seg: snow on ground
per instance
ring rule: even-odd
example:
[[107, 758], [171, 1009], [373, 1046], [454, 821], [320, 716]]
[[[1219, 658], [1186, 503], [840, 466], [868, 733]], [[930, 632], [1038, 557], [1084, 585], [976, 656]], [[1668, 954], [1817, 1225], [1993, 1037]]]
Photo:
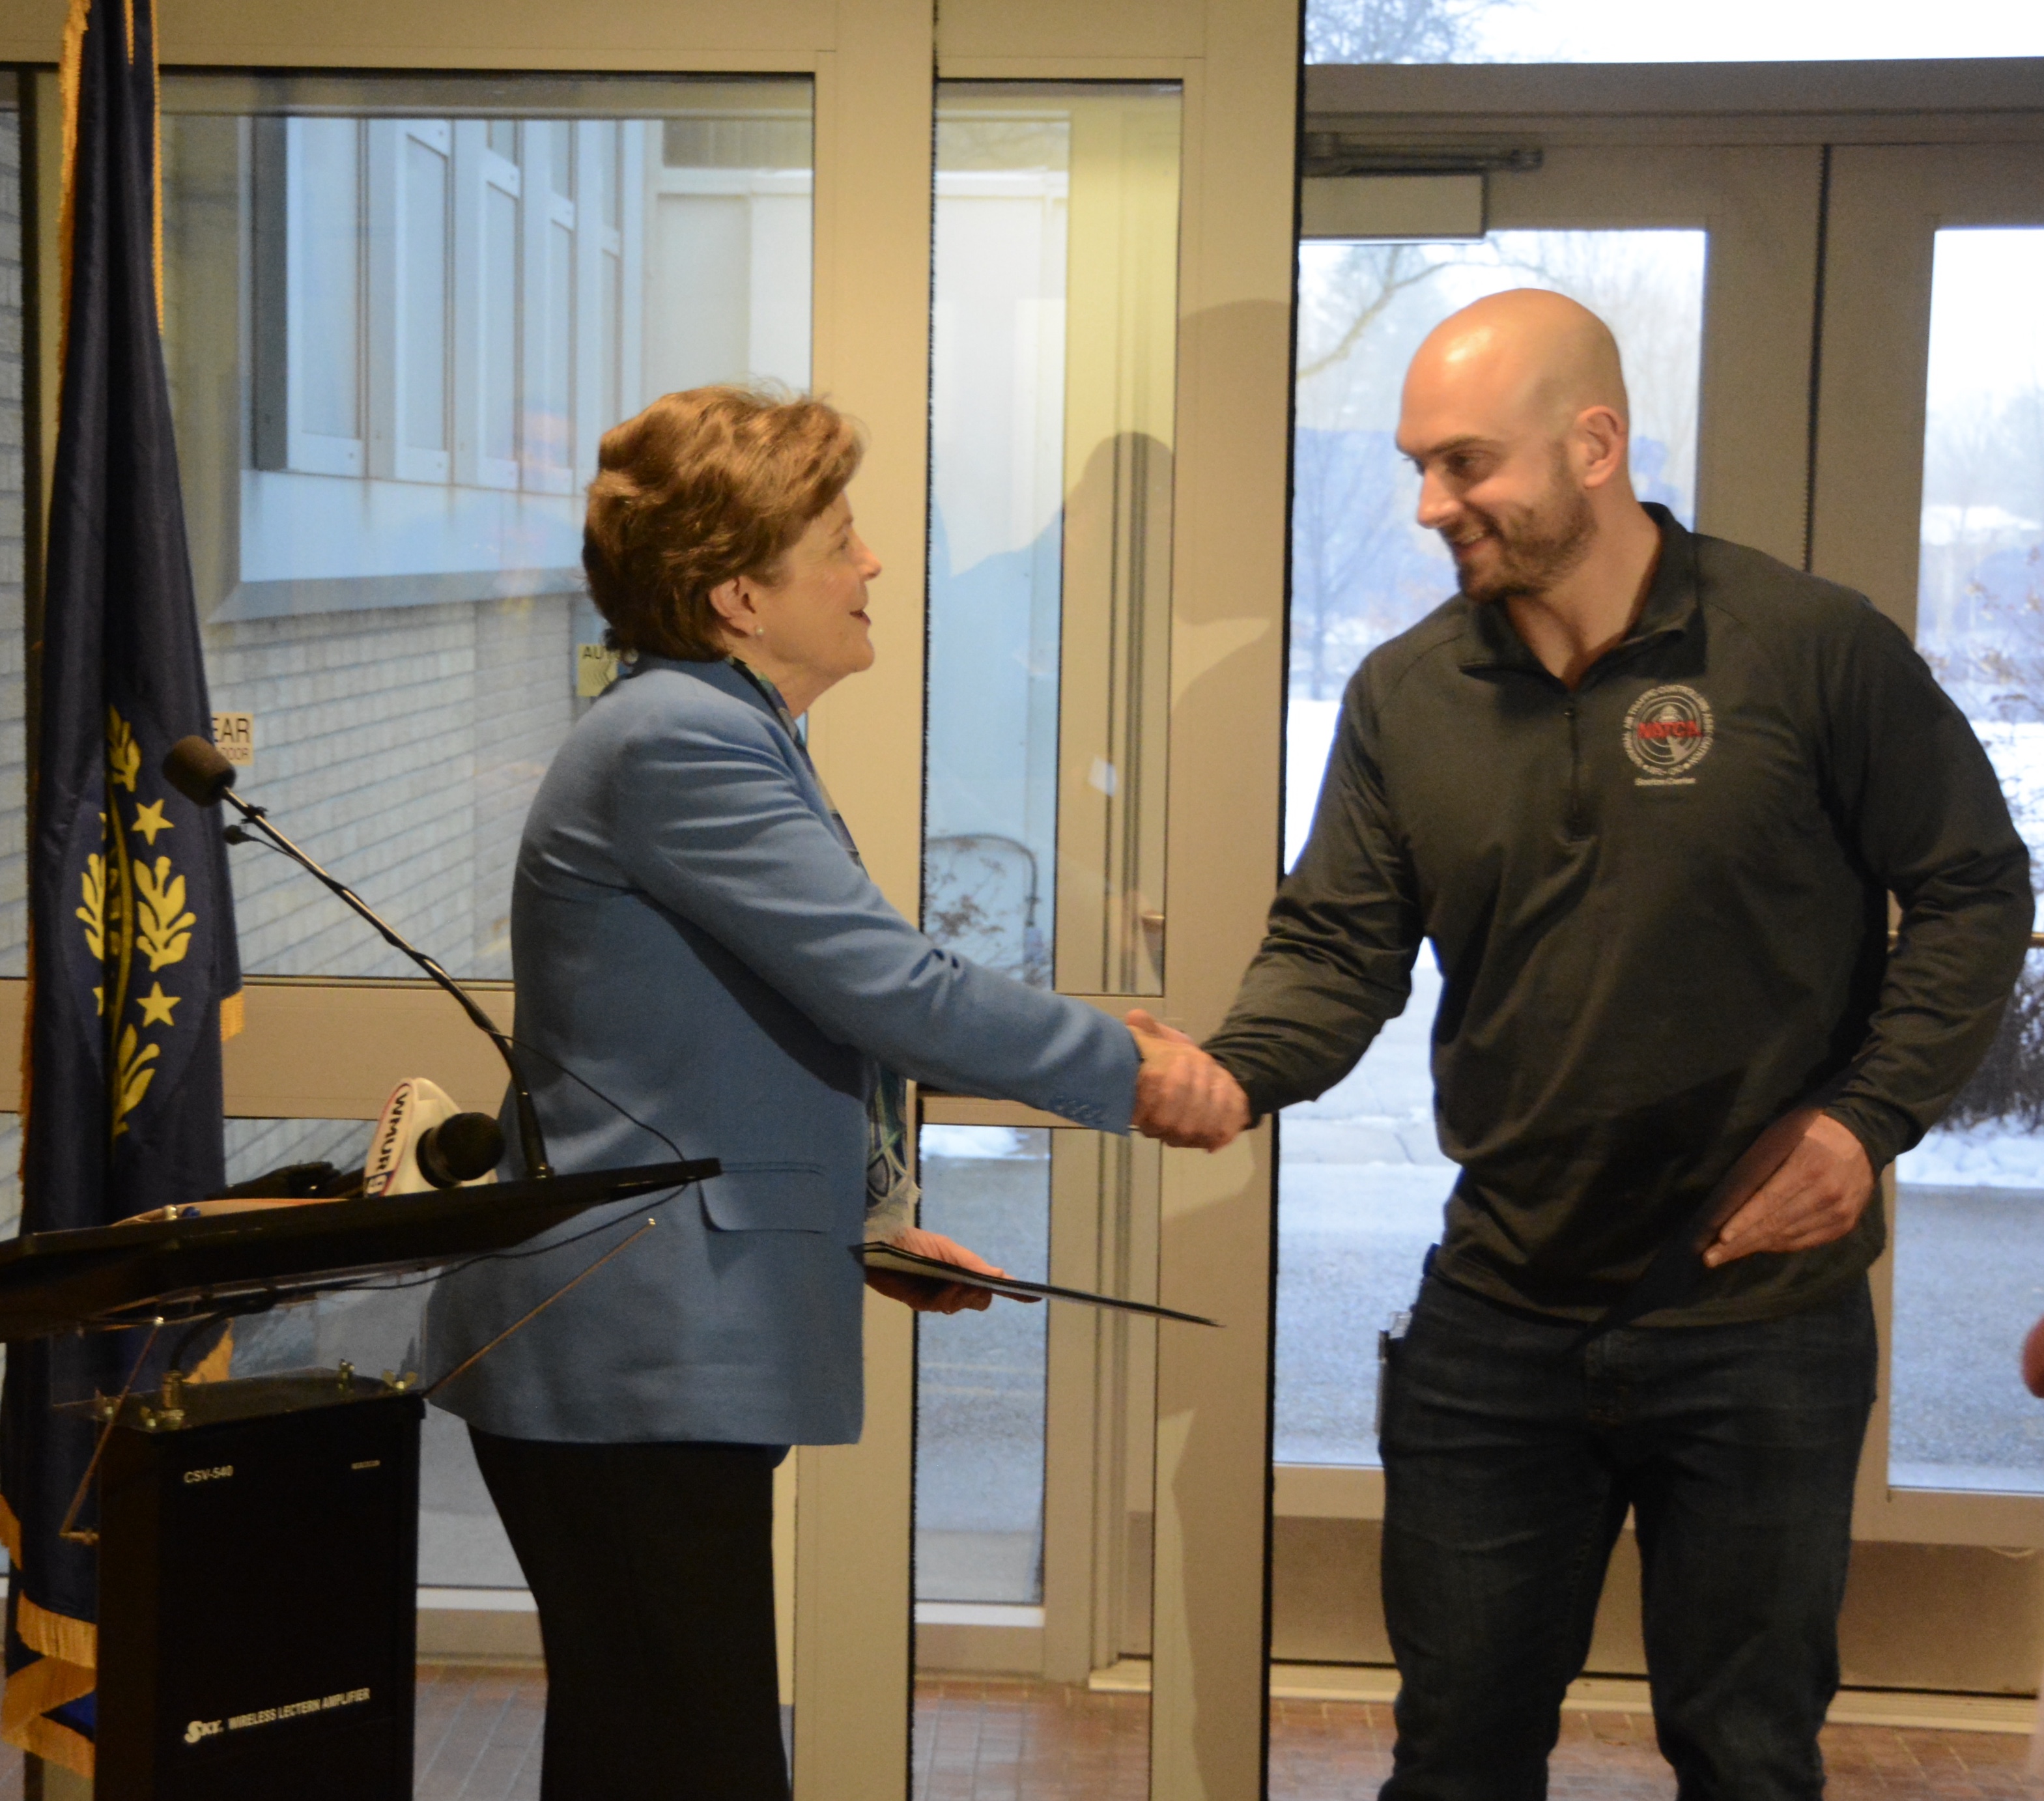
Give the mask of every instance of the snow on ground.
[[997, 1127], [927, 1124], [920, 1128], [918, 1148], [922, 1157], [978, 1160], [1047, 1158], [1047, 1146], [1028, 1142], [1021, 1129]]
[[1339, 713], [1339, 700], [1293, 699], [1289, 701], [1286, 721], [1284, 867], [1289, 871], [1294, 864], [1308, 835]]
[[1996, 1120], [1971, 1127], [1933, 1130], [1917, 1148], [1896, 1162], [1896, 1180], [1904, 1185], [1946, 1188], [1988, 1188], [2044, 1190], [2044, 1139]]
[[2044, 848], [2044, 723], [1974, 720], [1971, 721], [1999, 775], [2016, 826], [2034, 853]]

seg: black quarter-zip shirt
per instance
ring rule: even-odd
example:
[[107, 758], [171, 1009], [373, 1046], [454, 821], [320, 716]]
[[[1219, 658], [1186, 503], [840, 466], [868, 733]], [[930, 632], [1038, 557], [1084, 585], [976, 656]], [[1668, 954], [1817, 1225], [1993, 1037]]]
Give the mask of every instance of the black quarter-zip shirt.
[[[1272, 906], [1266, 940], [1210, 1050], [1241, 1082], [1258, 1113], [1318, 1095], [1345, 1076], [1408, 997], [1412, 959], [1430, 942], [1444, 978], [1431, 1046], [1439, 1141], [1462, 1170], [1449, 1203], [1436, 1273], [1510, 1305], [1589, 1321], [1618, 1300], [1769, 1123], [1814, 1095], [1858, 1137], [1878, 1170], [1934, 1123], [1988, 1046], [2023, 955], [2034, 912], [2028, 858], [1984, 751], [1902, 632], [1861, 597], [1732, 543], [1693, 534], [1655, 507], [1663, 547], [1635, 626], [1570, 689], [1543, 669], [1500, 605], [1458, 597], [1369, 656], [1349, 685], [1309, 841]], [[1882, 1248], [1878, 1204], [1846, 1239], [1804, 1254], [1753, 1255], [1709, 1273], [1688, 1300], [1648, 1316], [1650, 1324], [1708, 1323], [1780, 1315], [1820, 1300], [1862, 1273]], [[1888, 894], [1900, 907], [1900, 937], [1888, 947]]]

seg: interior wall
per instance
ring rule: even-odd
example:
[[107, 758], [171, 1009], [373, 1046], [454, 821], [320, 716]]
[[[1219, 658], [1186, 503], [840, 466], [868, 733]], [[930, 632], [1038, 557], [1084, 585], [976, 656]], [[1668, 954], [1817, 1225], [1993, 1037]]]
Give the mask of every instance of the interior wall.
[[[2044, 1659], [2044, 1557], [2031, 1549], [1865, 1542], [1855, 1544], [1839, 1631], [1842, 1680], [1849, 1687], [2027, 1695], [2036, 1693]], [[1272, 1658], [1278, 1661], [1387, 1665], [1393, 1661], [1378, 1602], [1381, 1526], [1375, 1521], [1281, 1516], [1274, 1524]], [[1636, 1546], [1631, 1532], [1622, 1534], [1613, 1557], [1585, 1673], [1637, 1678], [1646, 1669], [1639, 1630], [1640, 1577]]]

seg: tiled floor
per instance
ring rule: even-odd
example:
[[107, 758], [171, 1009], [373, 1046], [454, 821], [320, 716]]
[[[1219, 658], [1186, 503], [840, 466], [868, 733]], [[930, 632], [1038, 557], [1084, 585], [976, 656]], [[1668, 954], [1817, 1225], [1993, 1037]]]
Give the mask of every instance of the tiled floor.
[[417, 1801], [537, 1801], [540, 1794], [540, 1741], [545, 1701], [544, 1675], [532, 1668], [421, 1665], [417, 1696], [414, 1795]]
[[1009, 1680], [926, 1677], [916, 1684], [912, 1801], [1050, 1801], [1082, 1796], [1091, 1801], [1147, 1801], [1149, 1698], [1143, 1694], [1096, 1694], [1076, 1687]]
[[[1145, 1696], [1101, 1694], [1018, 1681], [951, 1679], [918, 1684], [915, 1801], [1119, 1801], [1146, 1795], [1148, 1714]], [[2044, 1785], [2026, 1776], [2029, 1740], [2019, 1735], [1838, 1726], [1823, 1735], [1831, 1801], [2044, 1801]], [[1270, 1794], [1272, 1801], [1369, 1801], [1389, 1770], [1393, 1728], [1388, 1705], [1279, 1700], [1272, 1704]], [[1570, 1712], [1550, 1765], [1551, 1801], [1671, 1801], [1675, 1785], [1644, 1715]]]
[[[1827, 1729], [1823, 1742], [1828, 1770], [1827, 1801], [1901, 1801], [1904, 1797], [1954, 1801], [2038, 1801], [2044, 1786], [2026, 1776], [2029, 1739], [2015, 1734], [1906, 1730], [1873, 1726], [1835, 1726]], [[1270, 1794], [1272, 1801], [1345, 1801], [1371, 1796], [1389, 1768], [1392, 1733], [1390, 1708], [1376, 1704], [1280, 1701], [1273, 1704]], [[1573, 1712], [1565, 1715], [1562, 1734], [1550, 1764], [1551, 1801], [1670, 1801], [1673, 1779], [1654, 1745], [1651, 1719], [1643, 1715]]]
[[[1147, 1791], [1147, 1698], [1009, 1680], [950, 1678], [918, 1683], [914, 1801], [1143, 1801]], [[537, 1801], [544, 1682], [533, 1670], [441, 1665], [421, 1667], [417, 1692], [417, 1801]], [[2018, 1735], [1839, 1726], [1825, 1733], [1831, 1801], [2044, 1801], [2044, 1786], [2024, 1773], [2030, 1741]], [[1370, 1703], [1278, 1701], [1271, 1719], [1271, 1801], [1370, 1801], [1388, 1768], [1392, 1729], [1389, 1707]], [[1570, 1713], [1550, 1765], [1552, 1801], [1670, 1801], [1674, 1784], [1653, 1745], [1650, 1722], [1639, 1715]], [[0, 1753], [0, 1801], [21, 1801], [20, 1757]]]

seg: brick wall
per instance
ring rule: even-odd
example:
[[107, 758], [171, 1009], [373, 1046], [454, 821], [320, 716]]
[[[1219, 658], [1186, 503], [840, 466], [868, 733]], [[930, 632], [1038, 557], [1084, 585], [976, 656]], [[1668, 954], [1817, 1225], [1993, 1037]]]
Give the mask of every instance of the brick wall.
[[[213, 706], [256, 715], [256, 765], [244, 778], [244, 792], [273, 809], [279, 825], [407, 935], [459, 974], [508, 979], [509, 879], [524, 813], [544, 771], [573, 721], [572, 599], [552, 597], [391, 609], [209, 625], [205, 633]], [[411, 974], [412, 966], [282, 858], [251, 845], [231, 852], [244, 967], [250, 972], [346, 976]]]

